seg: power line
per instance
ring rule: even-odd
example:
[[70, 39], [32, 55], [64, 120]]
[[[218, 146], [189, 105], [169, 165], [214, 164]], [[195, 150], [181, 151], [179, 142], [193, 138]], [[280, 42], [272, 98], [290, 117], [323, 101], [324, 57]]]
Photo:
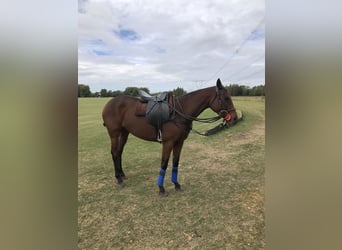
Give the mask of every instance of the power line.
[[265, 71], [264, 70], [264, 69], [254, 72], [252, 72], [252, 73], [248, 75], [243, 77], [243, 78], [238, 79], [236, 82], [238, 82], [242, 80], [242, 79], [246, 79], [250, 77], [260, 73]]
[[231, 61], [236, 54], [238, 54], [243, 47], [251, 37], [253, 34], [264, 21], [264, 16], [257, 25], [250, 33], [247, 37], [248, 38], [244, 39], [237, 49], [234, 52], [226, 61], [210, 78], [203, 83], [204, 84], [208, 83], [211, 80], [227, 66]]
[[240, 70], [233, 73], [234, 74], [229, 75], [230, 80], [231, 79], [236, 76], [237, 76], [242, 72], [243, 72], [248, 69], [256, 62], [265, 57], [266, 56], [262, 55], [258, 57], [253, 61], [246, 67], [244, 67]]

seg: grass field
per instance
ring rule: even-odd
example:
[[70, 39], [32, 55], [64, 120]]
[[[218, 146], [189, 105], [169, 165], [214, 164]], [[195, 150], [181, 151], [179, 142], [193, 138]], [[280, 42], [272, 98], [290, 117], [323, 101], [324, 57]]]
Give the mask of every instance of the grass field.
[[[265, 141], [264, 128], [265, 120], [264, 111], [265, 103], [264, 98], [254, 97], [233, 98], [234, 106], [243, 112], [244, 120], [237, 125], [209, 137], [204, 137], [191, 133], [184, 144], [179, 167], [179, 181], [185, 191], [180, 193], [176, 192], [170, 180], [171, 171], [170, 162], [164, 185], [169, 194], [166, 198], [159, 197], [156, 183], [160, 166], [161, 144], [141, 140], [130, 135], [123, 155], [123, 168], [128, 178], [124, 189], [118, 189], [113, 170], [113, 165], [110, 152], [110, 143], [106, 129], [102, 125], [101, 111], [108, 98], [81, 98], [77, 101], [79, 106], [78, 125], [78, 244], [80, 249], [265, 249], [264, 191], [265, 169]], [[194, 123], [194, 128], [204, 131], [216, 125]], [[215, 115], [207, 109], [201, 116], [206, 117]]]

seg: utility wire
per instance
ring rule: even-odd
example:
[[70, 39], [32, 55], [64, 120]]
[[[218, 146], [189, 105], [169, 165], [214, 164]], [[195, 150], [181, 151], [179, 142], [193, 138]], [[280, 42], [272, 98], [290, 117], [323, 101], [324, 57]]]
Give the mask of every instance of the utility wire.
[[252, 72], [252, 73], [246, 76], [242, 77], [235, 82], [237, 82], [241, 81], [244, 77], [245, 79], [255, 75], [259, 73], [264, 72], [264, 69], [254, 72]]
[[266, 56], [262, 55], [258, 57], [246, 67], [244, 67], [240, 70], [233, 73], [234, 74], [229, 75], [230, 80], [231, 79], [236, 76], [239, 76], [239, 74], [247, 70], [248, 69], [250, 69], [253, 64]]
[[264, 21], [264, 16], [257, 25], [250, 33], [247, 37], [248, 38], [244, 39], [237, 49], [234, 52], [220, 68], [207, 80], [202, 84], [204, 84], [208, 83], [211, 80], [217, 75], [228, 65], [236, 54], [238, 54], [243, 47], [251, 37], [253, 34]]

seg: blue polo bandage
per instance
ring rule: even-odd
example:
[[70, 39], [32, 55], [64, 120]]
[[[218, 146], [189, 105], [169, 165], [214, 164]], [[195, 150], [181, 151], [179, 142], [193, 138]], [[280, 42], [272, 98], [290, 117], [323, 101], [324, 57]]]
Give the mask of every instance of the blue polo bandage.
[[173, 183], [177, 183], [178, 181], [177, 182], [178, 172], [178, 166], [173, 166], [172, 171], [171, 180]]
[[165, 174], [166, 171], [165, 170], [161, 168], [160, 171], [157, 183], [159, 187], [160, 186], [163, 186]]

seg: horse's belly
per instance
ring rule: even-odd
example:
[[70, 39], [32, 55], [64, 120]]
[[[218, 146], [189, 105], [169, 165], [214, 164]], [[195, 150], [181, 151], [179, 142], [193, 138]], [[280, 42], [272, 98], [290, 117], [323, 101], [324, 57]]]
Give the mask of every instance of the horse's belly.
[[[133, 117], [126, 117], [125, 122], [122, 124], [125, 129], [132, 134], [137, 137], [145, 140], [152, 141], [157, 141], [157, 131], [152, 125], [148, 124], [145, 117], [139, 117], [135, 116]], [[172, 122], [168, 122], [163, 124], [162, 129], [162, 140], [165, 141], [174, 140], [178, 140], [181, 135], [179, 128], [173, 123]]]
[[146, 121], [145, 117], [139, 117], [136, 116], [132, 117], [127, 117], [122, 125], [126, 130], [135, 136], [145, 140], [153, 141], [156, 140], [156, 132], [153, 126], [149, 125]]

